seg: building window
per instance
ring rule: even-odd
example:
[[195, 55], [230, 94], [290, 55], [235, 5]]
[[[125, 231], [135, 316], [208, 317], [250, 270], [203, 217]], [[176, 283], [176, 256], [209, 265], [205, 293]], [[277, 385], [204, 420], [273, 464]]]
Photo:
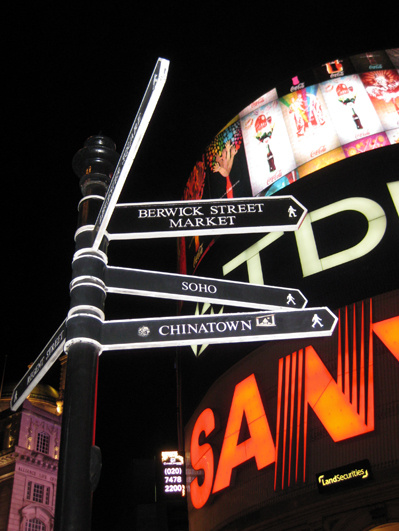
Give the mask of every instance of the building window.
[[33, 488], [33, 492], [32, 501], [35, 502], [43, 503], [44, 487], [43, 485], [38, 484], [34, 484]]
[[46, 527], [44, 523], [40, 520], [37, 518], [33, 518], [35, 519], [30, 519], [26, 521], [24, 531], [46, 531]]
[[26, 495], [26, 499], [35, 502], [39, 503], [43, 503], [50, 506], [51, 496], [51, 489], [50, 487], [35, 483], [34, 484], [30, 480], [27, 484]]
[[44, 432], [39, 432], [37, 436], [37, 439], [36, 450], [40, 452], [45, 454], [49, 454], [49, 444], [50, 438], [49, 434], [48, 434]]
[[50, 487], [46, 487], [45, 503], [46, 505], [50, 505]]

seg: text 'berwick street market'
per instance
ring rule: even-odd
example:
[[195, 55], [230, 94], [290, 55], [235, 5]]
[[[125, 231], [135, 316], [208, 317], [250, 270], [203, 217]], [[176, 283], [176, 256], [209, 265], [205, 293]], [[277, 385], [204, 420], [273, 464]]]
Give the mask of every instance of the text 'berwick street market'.
[[139, 209], [138, 214], [138, 218], [169, 218], [169, 228], [224, 226], [234, 225], [237, 214], [241, 214], [262, 213], [264, 205], [260, 203], [247, 203], [245, 204], [215, 204], [210, 206], [209, 211], [209, 216], [204, 213], [202, 206], [189, 206], [161, 208], [151, 208]]
[[212, 200], [194, 200], [174, 202], [134, 203], [117, 204], [107, 230], [109, 240], [174, 237], [192, 235], [211, 235], [259, 233], [274, 231], [293, 231], [298, 229], [306, 215], [307, 211], [293, 196], [278, 196], [274, 197], [224, 199]]

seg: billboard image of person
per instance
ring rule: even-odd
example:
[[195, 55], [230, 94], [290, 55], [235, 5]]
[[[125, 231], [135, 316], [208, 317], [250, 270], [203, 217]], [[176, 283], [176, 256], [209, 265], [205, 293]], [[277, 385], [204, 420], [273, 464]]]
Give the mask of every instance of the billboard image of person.
[[[201, 160], [196, 163], [189, 177], [183, 195], [183, 199], [188, 200], [218, 198], [231, 199], [237, 197], [244, 197], [251, 196], [251, 190], [249, 182], [247, 162], [244, 150], [240, 120], [238, 116], [216, 135], [204, 151]], [[178, 246], [178, 255], [179, 273], [192, 274], [213, 244], [214, 236], [195, 236], [190, 238], [180, 239]]]
[[237, 116], [221, 131], [216, 135], [210, 144], [206, 147], [204, 157], [205, 162], [206, 178], [204, 197], [221, 198], [229, 198], [246, 196], [251, 194], [249, 185], [247, 165], [244, 150], [242, 146], [243, 141], [240, 121]]
[[282, 105], [283, 114], [288, 131], [292, 147], [297, 164], [299, 166], [320, 155], [326, 152], [331, 151], [340, 146], [340, 142], [334, 127], [325, 102], [318, 84], [313, 86], [306, 87], [284, 96], [279, 99]]

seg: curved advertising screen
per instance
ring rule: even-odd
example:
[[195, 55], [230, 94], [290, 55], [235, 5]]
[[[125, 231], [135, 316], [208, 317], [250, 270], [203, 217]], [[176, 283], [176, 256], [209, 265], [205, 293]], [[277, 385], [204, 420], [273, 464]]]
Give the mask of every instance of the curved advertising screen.
[[[190, 529], [306, 529], [321, 521], [341, 522], [336, 528], [371, 529], [370, 506], [377, 500], [385, 505], [395, 523], [398, 460], [397, 441], [398, 314], [399, 162], [399, 49], [365, 53], [329, 62], [281, 82], [240, 112], [212, 141], [194, 166], [184, 192], [184, 200], [251, 198], [280, 198], [290, 195], [308, 210], [298, 229], [291, 231], [283, 229], [261, 233], [192, 236], [179, 239], [179, 263], [180, 273], [257, 285], [301, 290], [310, 307], [328, 306], [338, 317], [338, 324], [330, 338], [304, 339], [291, 338], [253, 343], [242, 342], [223, 345], [191, 344], [197, 358], [188, 401], [197, 393], [193, 413], [185, 427], [185, 451]], [[181, 307], [182, 314], [213, 315], [238, 311], [226, 304], [210, 302], [184, 303]], [[347, 430], [338, 435], [347, 420]], [[346, 489], [351, 489], [350, 501], [346, 496]]]
[[[292, 193], [287, 186], [333, 164], [380, 148], [399, 144], [399, 48], [365, 53], [329, 62], [284, 80], [241, 111], [209, 144], [191, 172], [184, 193], [184, 199], [200, 199], [263, 196], [270, 196], [282, 191], [287, 195]], [[180, 240], [179, 268], [181, 272], [191, 274], [195, 272], [213, 242], [212, 238], [195, 238], [189, 242]]]

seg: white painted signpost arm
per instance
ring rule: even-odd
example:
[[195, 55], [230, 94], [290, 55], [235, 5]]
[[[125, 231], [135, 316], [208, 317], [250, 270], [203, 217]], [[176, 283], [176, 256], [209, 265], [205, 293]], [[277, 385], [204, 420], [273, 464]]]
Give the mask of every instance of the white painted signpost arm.
[[[101, 326], [101, 342], [103, 351], [110, 351], [130, 349], [136, 349], [204, 344], [214, 344], [261, 341], [299, 338], [331, 336], [338, 320], [336, 316], [326, 307], [315, 307], [292, 311], [260, 312], [159, 318], [149, 318], [126, 320], [102, 321]], [[68, 320], [68, 326], [75, 327], [74, 316]], [[71, 342], [78, 342], [85, 339], [77, 336]], [[75, 325], [78, 326], [78, 318]], [[66, 348], [70, 347], [67, 342]]]
[[165, 84], [169, 67], [169, 61], [165, 59], [159, 58], [155, 67], [144, 96], [130, 131], [123, 150], [114, 172], [111, 182], [94, 227], [94, 234], [93, 249], [98, 250], [119, 197], [145, 133]]
[[295, 231], [299, 228], [307, 213], [307, 209], [292, 196], [277, 196], [273, 197], [254, 197], [227, 199], [198, 200], [165, 202], [117, 204], [107, 230], [108, 240], [129, 240], [147, 238], [161, 238], [174, 237], [235, 234], [260, 233], [275, 231]]
[[245, 308], [269, 310], [283, 309], [290, 310], [297, 310], [306, 306], [307, 300], [300, 290], [292, 288], [252, 284], [228, 280], [186, 275], [107, 266], [105, 276], [106, 291], [110, 293], [165, 298], [182, 301], [207, 302]]

